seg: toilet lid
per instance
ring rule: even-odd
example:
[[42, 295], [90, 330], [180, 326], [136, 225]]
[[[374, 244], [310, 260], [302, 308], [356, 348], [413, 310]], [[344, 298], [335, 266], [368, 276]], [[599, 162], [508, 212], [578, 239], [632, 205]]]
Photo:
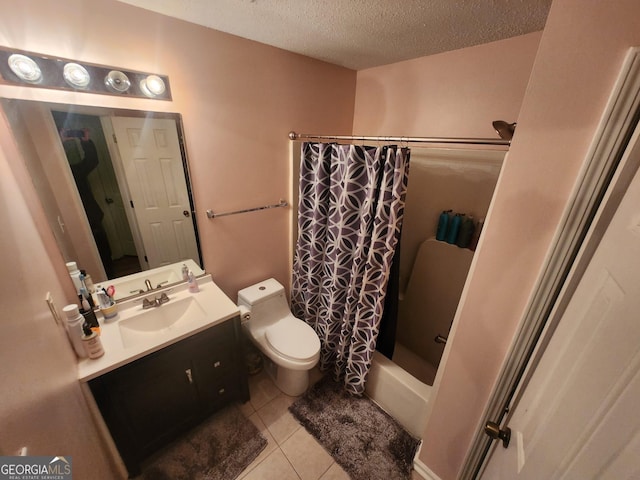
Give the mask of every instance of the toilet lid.
[[288, 316], [275, 323], [265, 331], [265, 336], [268, 343], [275, 351], [284, 356], [294, 360], [306, 360], [311, 358], [318, 353], [320, 346], [320, 341], [313, 328], [304, 322], [292, 316]]

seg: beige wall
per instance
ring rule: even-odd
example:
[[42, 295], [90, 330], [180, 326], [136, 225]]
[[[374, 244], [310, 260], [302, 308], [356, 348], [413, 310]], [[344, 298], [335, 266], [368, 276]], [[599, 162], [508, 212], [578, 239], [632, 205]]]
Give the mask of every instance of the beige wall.
[[519, 322], [605, 106], [628, 47], [640, 44], [640, 4], [635, 0], [604, 2], [576, 0], [558, 0], [553, 3], [518, 119], [518, 128], [501, 176], [483, 240], [477, 252], [475, 270], [467, 286], [466, 298], [454, 323], [455, 334], [448, 346], [448, 360], [438, 380], [439, 386], [426, 432], [420, 459], [444, 480], [456, 478], [473, 435], [479, 426], [480, 417]]
[[541, 32], [530, 34], [487, 44], [360, 71], [357, 75], [356, 104], [353, 125], [354, 134], [373, 135], [479, 137], [498, 138], [491, 124], [493, 120], [501, 119], [511, 122], [517, 119], [518, 115], [540, 39]]
[[[519, 114], [542, 33], [538, 32], [523, 36], [358, 72], [354, 126], [354, 134], [468, 137], [483, 137], [498, 138], [491, 125], [492, 120], [520, 121]], [[448, 364], [438, 391], [431, 419], [424, 434], [420, 460], [445, 480], [452, 479], [460, 465], [491, 385], [496, 372], [485, 369], [485, 341], [486, 325], [476, 324], [475, 312], [490, 309], [500, 310], [502, 304], [511, 305], [510, 297], [514, 292], [501, 281], [504, 270], [493, 270], [496, 288], [486, 289], [491, 282], [478, 283], [476, 288], [488, 296], [493, 293], [497, 305], [489, 305], [480, 298], [468, 306], [466, 317], [460, 320], [466, 322], [464, 335], [469, 331], [467, 343], [462, 346], [451, 335], [447, 346], [451, 351], [452, 362], [456, 365], [455, 353], [461, 357], [462, 368], [452, 374]], [[505, 334], [507, 342], [513, 334], [502, 329], [503, 317], [495, 318], [489, 315], [485, 320], [498, 335]], [[513, 235], [512, 230], [521, 231], [527, 216], [509, 218], [504, 235]], [[516, 254], [527, 257], [526, 241], [520, 241]], [[527, 177], [514, 179], [516, 190], [527, 184]], [[511, 269], [517, 278], [508, 280], [515, 285], [519, 284], [518, 271]], [[532, 203], [518, 208], [538, 208], [538, 204]], [[506, 161], [513, 163], [513, 150]], [[516, 259], [505, 259], [509, 263]]]
[[[0, 455], [16, 455], [20, 447], [27, 446], [29, 455], [62, 455], [72, 456], [75, 477], [109, 480], [116, 477], [88, 411], [76, 378], [75, 355], [69, 347], [63, 327], [55, 323], [45, 303], [45, 294], [50, 291], [59, 309], [66, 304], [64, 299], [72, 296], [72, 288], [64, 289], [55, 278], [66, 270], [50, 231], [41, 231], [38, 226], [46, 221], [24, 164], [15, 161], [18, 155], [16, 146], [4, 134], [0, 139], [0, 220], [3, 227], [0, 231], [0, 262], [2, 266], [2, 279], [0, 335], [0, 383], [2, 387], [2, 399], [0, 403]], [[0, 132], [9, 128], [5, 116], [0, 114]]]
[[[287, 208], [211, 220], [206, 219], [205, 209], [220, 211], [257, 206], [287, 198], [290, 187], [288, 130], [351, 132], [355, 91], [355, 72], [152, 13], [111, 0], [94, 1], [70, 0], [64, 2], [0, 0], [0, 45], [123, 68], [168, 74], [171, 82], [173, 102], [154, 101], [0, 85], [0, 97], [182, 113], [184, 124], [205, 266], [218, 284], [233, 298], [240, 287], [272, 275], [287, 285], [289, 278], [289, 229]], [[43, 298], [51, 290], [59, 308], [75, 298], [63, 261], [3, 116], [0, 128], [1, 246], [0, 349], [3, 398], [0, 404], [0, 453], [12, 454], [25, 444], [33, 455], [65, 454], [73, 456], [78, 478], [115, 478], [107, 466], [75, 380], [74, 357], [61, 328], [54, 326]], [[101, 468], [98, 473], [90, 472], [91, 465]]]

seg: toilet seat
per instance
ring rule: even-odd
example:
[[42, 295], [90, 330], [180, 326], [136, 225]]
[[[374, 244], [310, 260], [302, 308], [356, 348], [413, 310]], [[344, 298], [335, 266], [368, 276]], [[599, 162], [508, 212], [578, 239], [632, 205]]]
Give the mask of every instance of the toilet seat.
[[265, 330], [265, 335], [266, 341], [271, 348], [280, 355], [288, 359], [295, 361], [306, 361], [318, 354], [320, 347], [320, 341], [313, 328], [304, 322], [292, 316], [287, 316]]

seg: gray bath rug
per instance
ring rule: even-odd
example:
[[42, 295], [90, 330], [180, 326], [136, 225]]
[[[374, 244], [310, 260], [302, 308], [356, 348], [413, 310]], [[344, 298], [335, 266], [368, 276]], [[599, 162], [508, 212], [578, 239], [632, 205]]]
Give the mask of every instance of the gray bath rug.
[[230, 406], [217, 413], [154, 456], [150, 463], [144, 466], [142, 475], [136, 480], [233, 480], [252, 462], [267, 445], [267, 441], [251, 421], [246, 418], [236, 406]]
[[325, 376], [289, 407], [292, 414], [319, 442], [331, 455], [338, 464], [355, 480], [390, 480], [410, 478], [413, 460], [419, 444], [419, 440], [410, 435], [391, 417], [366, 396], [356, 398], [345, 392], [340, 384]]

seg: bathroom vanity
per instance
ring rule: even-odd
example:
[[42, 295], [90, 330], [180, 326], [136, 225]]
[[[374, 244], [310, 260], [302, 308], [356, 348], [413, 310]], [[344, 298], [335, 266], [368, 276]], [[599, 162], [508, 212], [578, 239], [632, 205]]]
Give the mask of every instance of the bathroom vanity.
[[82, 361], [79, 365], [79, 380], [86, 382], [131, 477], [140, 473], [140, 462], [181, 433], [194, 426], [216, 411], [234, 401], [245, 402], [249, 397], [246, 369], [243, 362], [240, 322], [238, 308], [213, 282], [208, 274], [198, 280], [200, 292], [190, 293], [185, 285], [151, 293], [143, 298], [166, 293], [170, 299], [165, 305], [142, 309], [142, 297], [118, 304], [121, 310], [115, 319], [100, 322], [105, 355], [99, 359]]

